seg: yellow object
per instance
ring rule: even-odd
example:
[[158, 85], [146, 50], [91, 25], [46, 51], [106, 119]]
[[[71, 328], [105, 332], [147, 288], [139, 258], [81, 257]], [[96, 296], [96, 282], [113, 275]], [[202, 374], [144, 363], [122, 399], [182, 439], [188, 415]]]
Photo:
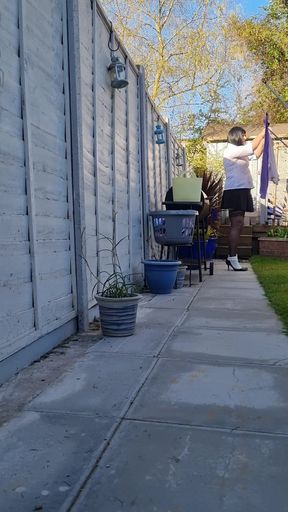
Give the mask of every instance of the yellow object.
[[173, 192], [173, 201], [184, 201], [199, 202], [201, 198], [202, 182], [203, 181], [201, 177], [200, 178], [195, 176], [187, 177], [178, 177], [173, 178], [172, 182]]

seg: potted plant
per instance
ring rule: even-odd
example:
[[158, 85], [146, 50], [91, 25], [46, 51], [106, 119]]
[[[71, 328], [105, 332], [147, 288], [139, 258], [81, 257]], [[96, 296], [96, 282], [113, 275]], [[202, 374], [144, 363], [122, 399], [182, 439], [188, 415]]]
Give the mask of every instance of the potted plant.
[[[175, 248], [183, 243], [192, 243], [196, 216], [198, 213], [192, 210], [178, 211], [168, 210], [170, 211], [161, 210], [148, 212], [151, 219], [152, 228], [150, 234], [153, 230], [155, 242], [160, 245], [162, 249], [166, 246], [174, 248], [174, 253], [176, 257]], [[181, 263], [178, 259], [147, 259], [143, 261], [144, 267], [144, 274], [146, 283], [152, 293], [159, 294], [166, 294], [171, 293], [175, 283], [178, 269]]]
[[267, 232], [265, 237], [258, 238], [259, 244], [259, 255], [269, 256], [282, 257], [288, 258], [288, 227], [278, 226], [273, 228], [272, 228]]
[[[122, 270], [117, 252], [117, 248], [124, 238], [117, 243], [105, 235], [101, 235], [100, 239], [105, 240], [111, 245], [111, 248], [102, 249], [111, 253], [111, 271], [103, 271], [100, 276], [96, 276], [91, 269], [87, 260], [83, 257], [87, 265], [90, 272], [95, 279], [95, 284], [92, 290], [92, 294], [98, 303], [101, 328], [104, 336], [111, 336], [116, 337], [132, 335], [135, 331], [136, 320], [138, 304], [142, 296], [138, 292], [138, 286], [132, 280], [132, 274], [125, 274]], [[97, 287], [101, 291], [94, 293]], [[104, 274], [104, 279], [101, 278]]]

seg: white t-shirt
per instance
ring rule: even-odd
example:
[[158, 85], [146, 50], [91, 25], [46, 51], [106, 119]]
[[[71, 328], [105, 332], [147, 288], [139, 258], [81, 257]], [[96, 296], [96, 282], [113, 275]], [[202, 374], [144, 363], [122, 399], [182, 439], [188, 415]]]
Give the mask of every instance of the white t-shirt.
[[252, 147], [252, 142], [247, 142], [243, 145], [237, 146], [228, 142], [223, 154], [224, 167], [226, 178], [224, 189], [225, 190], [237, 189], [246, 188], [250, 189], [254, 187], [252, 178], [249, 167], [249, 156], [251, 157], [254, 153]]

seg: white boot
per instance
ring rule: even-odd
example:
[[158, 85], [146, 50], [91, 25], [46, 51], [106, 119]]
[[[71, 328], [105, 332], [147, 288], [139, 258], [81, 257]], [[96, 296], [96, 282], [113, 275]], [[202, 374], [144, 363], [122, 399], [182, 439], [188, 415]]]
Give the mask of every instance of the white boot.
[[231, 263], [233, 268], [239, 270], [242, 268], [238, 260], [238, 255], [234, 256], [228, 256], [228, 258], [227, 258]]
[[228, 271], [230, 266], [231, 266], [234, 271], [246, 271], [248, 270], [247, 267], [241, 267], [241, 266], [238, 260], [238, 255], [234, 256], [228, 256], [226, 260], [226, 263], [228, 267]]

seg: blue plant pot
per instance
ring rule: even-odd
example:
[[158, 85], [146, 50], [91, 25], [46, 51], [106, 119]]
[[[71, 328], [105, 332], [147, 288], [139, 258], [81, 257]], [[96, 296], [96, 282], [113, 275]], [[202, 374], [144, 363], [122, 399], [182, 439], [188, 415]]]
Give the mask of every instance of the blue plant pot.
[[144, 273], [146, 282], [151, 292], [157, 294], [170, 294], [175, 284], [177, 273], [178, 268], [182, 262], [176, 260], [144, 260]]
[[[179, 258], [195, 260], [199, 259], [198, 258], [198, 245], [197, 241], [194, 241], [193, 245], [189, 247], [183, 246], [178, 248], [178, 254]], [[209, 238], [205, 243], [206, 260], [210, 260], [214, 257], [217, 245], [217, 238]], [[200, 256], [202, 260], [204, 257], [204, 243], [202, 239], [200, 242]]]
[[206, 259], [209, 260], [213, 259], [214, 258], [217, 246], [217, 238], [210, 238], [207, 240], [206, 251]]

